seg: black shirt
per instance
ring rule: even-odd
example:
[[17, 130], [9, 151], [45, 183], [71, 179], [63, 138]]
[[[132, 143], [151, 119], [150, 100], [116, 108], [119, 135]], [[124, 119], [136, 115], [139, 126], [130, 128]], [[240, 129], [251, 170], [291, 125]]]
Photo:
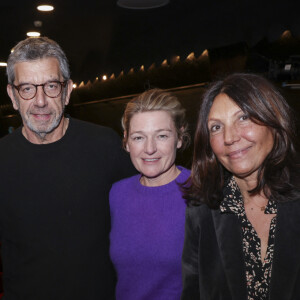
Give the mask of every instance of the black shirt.
[[113, 182], [133, 174], [133, 170], [129, 157], [121, 148], [121, 141], [115, 132], [110, 129], [76, 120], [71, 119], [65, 135], [56, 142], [44, 145], [33, 144], [26, 140], [19, 129], [0, 141], [0, 223], [2, 250], [4, 290], [4, 299], [13, 300], [52, 300], [56, 299], [67, 300], [75, 300], [114, 299], [115, 275], [109, 256], [109, 243], [110, 221], [108, 195]]

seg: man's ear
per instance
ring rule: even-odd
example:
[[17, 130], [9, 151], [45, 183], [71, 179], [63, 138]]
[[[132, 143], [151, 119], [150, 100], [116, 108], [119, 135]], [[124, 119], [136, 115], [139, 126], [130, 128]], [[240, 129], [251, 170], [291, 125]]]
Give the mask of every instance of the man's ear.
[[65, 99], [65, 105], [68, 105], [69, 103], [70, 98], [72, 90], [73, 90], [73, 82], [70, 78], [67, 83], [67, 87], [66, 85], [67, 91]]
[[19, 103], [17, 99], [15, 98], [15, 94], [13, 90], [13, 86], [10, 84], [8, 84], [7, 87], [7, 92], [12, 102], [13, 106], [13, 107], [15, 110], [19, 110]]

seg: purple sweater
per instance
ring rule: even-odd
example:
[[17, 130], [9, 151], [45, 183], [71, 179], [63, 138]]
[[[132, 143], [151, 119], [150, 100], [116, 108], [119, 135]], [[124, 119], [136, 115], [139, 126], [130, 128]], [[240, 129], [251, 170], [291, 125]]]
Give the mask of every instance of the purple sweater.
[[180, 175], [174, 181], [162, 186], [154, 187], [145, 187], [139, 183], [140, 174], [120, 181], [114, 184], [110, 193], [110, 205], [112, 225], [110, 236], [110, 254], [118, 276], [116, 292], [116, 300], [179, 300], [182, 287], [181, 268], [181, 260], [184, 238], [185, 209], [186, 205], [176, 182], [182, 183], [189, 177], [190, 171], [182, 167], [178, 167], [181, 171]]

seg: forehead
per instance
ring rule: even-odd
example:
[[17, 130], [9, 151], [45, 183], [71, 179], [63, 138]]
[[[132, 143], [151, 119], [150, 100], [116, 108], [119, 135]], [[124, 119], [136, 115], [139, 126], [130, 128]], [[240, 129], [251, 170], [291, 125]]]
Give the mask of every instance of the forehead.
[[168, 129], [170, 130], [175, 128], [174, 123], [171, 116], [169, 112], [165, 111], [150, 111], [148, 112], [140, 112], [133, 115], [130, 121], [130, 131], [135, 130], [144, 130], [155, 129], [153, 130], [162, 129]]
[[228, 117], [237, 112], [241, 110], [241, 109], [230, 97], [223, 93], [217, 95], [214, 100], [209, 113], [208, 118], [208, 119], [213, 118], [224, 117]]
[[31, 83], [42, 83], [49, 80], [57, 80], [61, 78], [61, 74], [58, 59], [50, 57], [52, 58], [46, 58], [30, 61], [16, 63], [14, 67], [15, 75], [15, 83], [17, 84], [30, 82]]

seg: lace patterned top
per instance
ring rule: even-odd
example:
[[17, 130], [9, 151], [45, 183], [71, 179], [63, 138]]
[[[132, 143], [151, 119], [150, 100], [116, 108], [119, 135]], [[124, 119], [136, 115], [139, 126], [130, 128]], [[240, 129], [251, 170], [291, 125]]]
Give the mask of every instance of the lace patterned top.
[[[276, 215], [271, 221], [269, 234], [267, 252], [263, 263], [261, 260], [261, 249], [260, 240], [255, 230], [250, 222], [247, 218], [244, 207], [243, 199], [241, 193], [237, 184], [233, 177], [232, 177], [225, 188], [225, 196], [220, 206], [221, 213], [232, 213], [236, 214], [240, 222], [242, 228], [243, 242], [243, 250], [245, 261], [246, 278], [247, 284], [248, 300], [268, 299], [274, 249], [274, 242], [276, 222]], [[265, 210], [265, 214], [277, 214], [277, 205], [275, 201], [269, 200], [268, 204]]]

